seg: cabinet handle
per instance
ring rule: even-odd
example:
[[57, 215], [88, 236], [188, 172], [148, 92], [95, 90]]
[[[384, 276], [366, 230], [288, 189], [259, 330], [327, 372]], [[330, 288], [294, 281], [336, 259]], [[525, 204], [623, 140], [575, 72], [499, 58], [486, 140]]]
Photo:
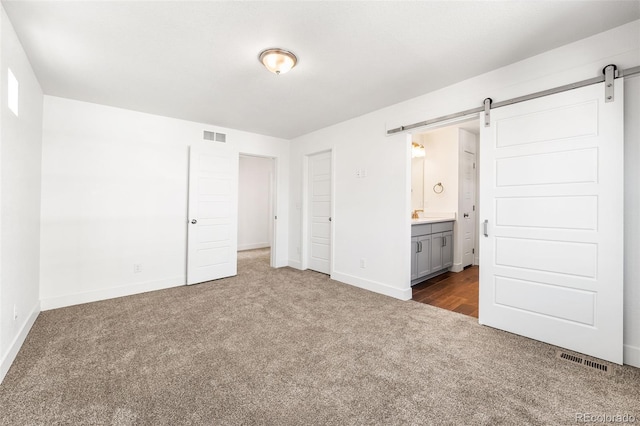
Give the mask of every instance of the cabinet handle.
[[442, 247], [445, 247], [446, 245], [446, 237], [443, 237], [442, 240]]
[[418, 244], [417, 249], [417, 253], [423, 252], [422, 251], [422, 244], [419, 240], [417, 243]]

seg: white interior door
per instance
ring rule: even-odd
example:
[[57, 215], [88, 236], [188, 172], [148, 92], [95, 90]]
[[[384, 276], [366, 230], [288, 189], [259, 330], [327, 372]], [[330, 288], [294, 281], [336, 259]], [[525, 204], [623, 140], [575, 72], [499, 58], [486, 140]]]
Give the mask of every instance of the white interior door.
[[475, 209], [476, 197], [476, 157], [475, 146], [471, 147], [464, 147], [461, 159], [462, 179], [461, 186], [462, 208], [462, 217], [460, 219], [462, 234], [462, 267], [472, 265], [474, 260], [474, 253], [476, 229], [476, 213]]
[[276, 245], [275, 240], [277, 221], [277, 212], [276, 205], [277, 195], [276, 188], [277, 190], [275, 171], [275, 159], [271, 159], [272, 165], [272, 171], [269, 177], [269, 232], [270, 256], [270, 266], [275, 267], [277, 257], [276, 254]]
[[237, 243], [238, 169], [239, 161], [238, 152], [225, 145], [221, 144], [212, 146], [192, 146], [190, 152], [188, 219], [188, 240], [187, 285], [237, 275]]
[[309, 204], [308, 210], [309, 214], [309, 243], [308, 268], [326, 274], [330, 274], [331, 238], [331, 151], [309, 156], [308, 166], [309, 178], [308, 184]]
[[[623, 84], [620, 78], [615, 83], [615, 102], [604, 103], [604, 83], [573, 90], [492, 110], [490, 128], [481, 127], [480, 174], [480, 323], [522, 335], [613, 362], [622, 363], [623, 339]], [[484, 220], [488, 236], [484, 236]]]

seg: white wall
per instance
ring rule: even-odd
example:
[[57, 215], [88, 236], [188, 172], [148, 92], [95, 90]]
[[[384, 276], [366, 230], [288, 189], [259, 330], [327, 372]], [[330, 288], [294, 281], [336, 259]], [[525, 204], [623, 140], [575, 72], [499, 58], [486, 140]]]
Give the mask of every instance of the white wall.
[[[227, 145], [232, 145], [240, 152], [276, 158], [279, 191], [277, 203], [280, 221], [287, 222], [288, 188], [288, 141], [234, 130], [49, 96], [45, 96], [43, 129], [40, 294], [43, 310], [185, 284], [187, 228], [188, 150], [192, 143], [202, 143], [203, 130], [227, 133]], [[282, 226], [276, 233], [277, 247], [276, 266], [285, 266], [287, 262], [287, 228]], [[142, 264], [141, 273], [134, 273], [134, 264]]]
[[[303, 164], [305, 155], [327, 149], [334, 150], [334, 261], [331, 277], [340, 281], [403, 299], [411, 298], [410, 279], [410, 190], [411, 178], [410, 137], [405, 134], [385, 136], [388, 129], [481, 106], [486, 96], [498, 101], [597, 76], [607, 64], [614, 63], [623, 69], [640, 65], [640, 20], [473, 78], [454, 85], [294, 139], [291, 145], [290, 266], [301, 267], [302, 260], [298, 250], [302, 245]], [[625, 308], [625, 363], [640, 353], [640, 311], [638, 303], [627, 298]], [[636, 297], [640, 286], [640, 274], [637, 269], [627, 268], [625, 279], [627, 295], [633, 290]], [[626, 136], [635, 135], [636, 140], [627, 139], [626, 144], [637, 143], [639, 121], [627, 111], [624, 116], [628, 127]], [[626, 264], [637, 262], [640, 238], [627, 241]], [[638, 197], [639, 179], [636, 175], [626, 182], [627, 196]], [[637, 229], [640, 213], [637, 209], [627, 215], [627, 229]], [[629, 84], [624, 95], [635, 100], [640, 96], [635, 85]], [[364, 168], [368, 171], [367, 178], [356, 178], [354, 170]], [[359, 258], [367, 258], [367, 268], [359, 268]]]
[[412, 158], [411, 173], [411, 181], [412, 203], [411, 210], [424, 210], [424, 157], [416, 157]]
[[[458, 170], [459, 166], [458, 129], [454, 127], [447, 127], [422, 135], [421, 139], [425, 148], [425, 214], [435, 216], [445, 213], [449, 214], [458, 212]], [[443, 189], [441, 193], [435, 193], [434, 186], [438, 183], [442, 183]]]
[[271, 246], [270, 231], [272, 215], [270, 209], [270, 191], [273, 168], [273, 159], [267, 158], [241, 155], [239, 165], [239, 188], [238, 211], [238, 250], [247, 250]]
[[[307, 181], [303, 171], [305, 155], [333, 149], [333, 204], [332, 225], [334, 234], [331, 268], [331, 278], [403, 299], [410, 298], [409, 278], [410, 264], [408, 245], [411, 202], [410, 138], [405, 135], [393, 138], [384, 138], [384, 119], [377, 114], [369, 114], [358, 119], [333, 126], [296, 139], [291, 144], [291, 158], [290, 185], [292, 189], [290, 201], [291, 209], [289, 244], [290, 248], [290, 266], [302, 268], [302, 229], [307, 226], [303, 216], [303, 183]], [[366, 170], [366, 177], [358, 178], [355, 170]], [[366, 259], [366, 268], [360, 268], [360, 259]]]
[[[4, 9], [0, 7], [1, 54], [0, 61], [1, 74], [0, 150], [0, 382], [3, 379], [40, 310], [38, 291], [39, 273], [40, 205], [40, 170], [42, 139], [42, 91]], [[7, 68], [11, 69], [19, 83], [19, 117], [7, 109]], [[18, 318], [14, 320], [14, 306]]]

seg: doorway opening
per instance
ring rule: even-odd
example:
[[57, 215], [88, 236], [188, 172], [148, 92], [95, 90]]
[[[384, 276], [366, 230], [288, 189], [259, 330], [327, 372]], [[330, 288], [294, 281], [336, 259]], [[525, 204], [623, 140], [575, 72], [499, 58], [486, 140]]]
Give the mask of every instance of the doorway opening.
[[240, 154], [239, 159], [238, 204], [238, 259], [250, 258], [255, 254], [259, 254], [263, 257], [268, 253], [270, 266], [274, 267], [276, 256], [275, 234], [276, 230], [276, 216], [275, 212], [276, 200], [276, 159], [271, 157], [265, 157], [246, 154]]
[[478, 171], [479, 121], [475, 119], [412, 134], [411, 204], [412, 208], [412, 300], [478, 318], [479, 294], [479, 274]]

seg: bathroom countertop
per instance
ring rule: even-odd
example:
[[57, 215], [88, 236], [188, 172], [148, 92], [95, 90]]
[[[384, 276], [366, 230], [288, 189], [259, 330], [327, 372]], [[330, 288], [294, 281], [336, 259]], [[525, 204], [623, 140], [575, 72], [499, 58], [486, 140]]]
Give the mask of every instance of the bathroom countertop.
[[412, 225], [425, 224], [444, 222], [455, 221], [455, 217], [426, 217], [428, 218], [412, 219], [412, 222], [411, 220]]

